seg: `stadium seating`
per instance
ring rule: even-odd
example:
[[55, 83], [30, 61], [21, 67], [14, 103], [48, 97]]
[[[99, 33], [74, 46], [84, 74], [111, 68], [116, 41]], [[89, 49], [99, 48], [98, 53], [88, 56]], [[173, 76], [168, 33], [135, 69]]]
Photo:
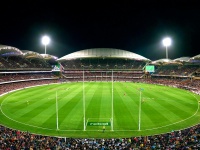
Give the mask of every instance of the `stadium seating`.
[[199, 65], [163, 65], [165, 66], [160, 66], [159, 69], [158, 68], [154, 74], [163, 75], [173, 75], [171, 76], [175, 75], [182, 76], [187, 76], [191, 75], [196, 72], [198, 68], [199, 70]]
[[144, 61], [140, 61], [124, 59], [116, 59], [118, 58], [112, 59], [99, 58], [95, 59], [77, 59], [71, 60], [59, 61], [66, 70], [70, 69], [79, 70], [84, 68], [85, 69], [94, 70], [92, 69], [99, 70], [104, 70], [109, 69], [107, 70], [113, 69], [117, 70], [125, 69], [136, 69], [134, 70], [142, 69], [144, 67], [145, 63]]
[[[95, 58], [73, 59], [60, 62], [64, 69], [62, 72], [62, 76], [58, 76], [52, 73], [52, 64], [45, 60], [40, 58], [27, 58], [20, 56], [11, 56], [7, 57], [0, 57], [0, 95], [10, 91], [31, 86], [46, 84], [65, 82], [82, 82], [84, 76], [84, 81], [96, 82], [97, 81], [111, 81], [113, 76], [113, 81], [128, 82], [140, 82], [154, 84], [159, 84], [181, 88], [189, 90], [200, 95], [200, 68], [199, 64], [190, 63], [174, 64], [156, 65], [156, 72], [146, 75], [144, 69], [146, 63], [145, 61], [117, 58]], [[23, 132], [7, 128], [1, 125], [0, 126], [0, 149], [4, 150], [27, 149], [95, 149], [161, 149], [165, 150], [178, 149], [184, 150], [191, 149], [200, 149], [200, 125], [196, 125], [187, 129], [180, 130], [158, 135], [134, 137], [102, 139], [63, 138], [38, 135], [32, 134], [28, 132]], [[21, 72], [25, 70], [30, 72]]]

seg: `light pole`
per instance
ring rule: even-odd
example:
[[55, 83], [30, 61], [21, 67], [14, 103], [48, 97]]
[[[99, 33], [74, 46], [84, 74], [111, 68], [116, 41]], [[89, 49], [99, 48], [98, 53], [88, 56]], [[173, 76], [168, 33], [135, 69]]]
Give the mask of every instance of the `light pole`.
[[42, 44], [44, 44], [45, 46], [45, 55], [46, 53], [46, 44], [47, 46], [49, 44], [50, 40], [51, 39], [47, 36], [43, 36], [42, 39]]
[[166, 48], [166, 59], [168, 59], [168, 51], [167, 47], [171, 45], [171, 39], [168, 37], [167, 37], [163, 39], [162, 42], [163, 44]]

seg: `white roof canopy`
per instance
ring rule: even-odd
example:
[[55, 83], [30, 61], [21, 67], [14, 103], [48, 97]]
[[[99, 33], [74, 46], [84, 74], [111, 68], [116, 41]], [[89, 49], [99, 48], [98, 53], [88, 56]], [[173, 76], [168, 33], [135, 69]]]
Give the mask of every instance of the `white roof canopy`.
[[81, 58], [85, 58], [100, 57], [107, 58], [105, 57], [110, 58], [123, 58], [132, 59], [141, 60], [150, 61], [150, 60], [140, 55], [136, 54], [132, 52], [127, 51], [118, 49], [106, 48], [96, 48], [92, 49], [88, 49], [75, 52], [72, 53], [62, 57], [57, 60], [67, 60]]

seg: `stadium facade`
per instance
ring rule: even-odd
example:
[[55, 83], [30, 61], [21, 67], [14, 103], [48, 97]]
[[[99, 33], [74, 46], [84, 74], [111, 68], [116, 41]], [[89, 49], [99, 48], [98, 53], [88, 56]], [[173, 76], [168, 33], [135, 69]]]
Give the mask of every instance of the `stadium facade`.
[[[8, 73], [12, 74], [12, 71], [23, 74], [27, 72], [32, 73], [40, 72], [47, 73], [51, 72], [60, 71], [59, 78], [69, 81], [82, 81], [83, 75], [83, 69], [85, 72], [85, 78], [90, 81], [96, 81], [100, 80], [102, 81], [106, 81], [110, 80], [111, 76], [111, 71], [113, 71], [114, 80], [125, 81], [131, 81], [137, 79], [147, 78], [154, 77], [178, 77], [188, 79], [199, 79], [200, 55], [192, 57], [183, 57], [172, 60], [170, 59], [161, 59], [154, 61], [151, 60], [135, 53], [124, 50], [117, 49], [111, 48], [95, 48], [77, 51], [69, 54], [60, 58], [52, 55], [46, 54], [41, 54], [28, 50], [20, 50], [12, 46], [0, 45], [0, 65], [1, 75], [7, 75], [3, 72], [8, 71]], [[155, 65], [155, 72], [151, 72], [151, 76], [144, 68], [148, 65]], [[187, 71], [189, 67], [191, 70]]]
[[112, 72], [113, 72], [114, 81], [115, 80], [126, 81], [130, 81], [135, 78], [142, 78], [143, 74], [143, 69], [144, 67], [150, 60], [140, 55], [127, 51], [118, 49], [106, 48], [97, 48], [93, 49], [88, 49], [75, 52], [62, 57], [58, 59], [58, 61], [63, 67], [64, 68], [63, 75], [64, 78], [69, 81], [82, 81], [83, 79], [83, 69], [85, 72], [84, 76], [86, 81], [110, 81]]
[[[125, 50], [106, 48], [99, 48], [82, 50], [67, 55], [60, 58], [47, 54], [41, 54], [27, 50], [20, 50], [12, 46], [0, 45], [0, 94], [6, 93], [10, 91], [31, 86], [46, 84], [66, 82], [70, 82], [87, 81], [111, 81], [111, 76], [113, 76], [114, 81], [127, 82], [125, 81], [134, 82], [143, 82], [152, 84], [164, 84], [170, 86], [175, 86], [179, 88], [183, 88], [191, 91], [200, 94], [200, 54], [196, 56], [178, 58], [173, 60], [167, 59], [162, 59], [154, 61], [134, 53]], [[148, 73], [144, 67], [148, 65], [155, 65], [155, 72]], [[61, 73], [56, 74], [54, 69], [56, 66]]]

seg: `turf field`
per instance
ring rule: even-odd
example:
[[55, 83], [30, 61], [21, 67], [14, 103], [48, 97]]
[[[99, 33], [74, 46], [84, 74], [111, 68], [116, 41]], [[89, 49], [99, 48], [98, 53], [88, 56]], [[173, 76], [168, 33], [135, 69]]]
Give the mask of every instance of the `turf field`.
[[[199, 123], [200, 112], [199, 107], [200, 96], [192, 93], [185, 90], [166, 86], [126, 82], [97, 82], [86, 82], [84, 83], [67, 83], [46, 85], [28, 88], [12, 92], [9, 93], [0, 97], [0, 123], [11, 128], [27, 131], [34, 133], [47, 135], [71, 137], [103, 138], [118, 137], [141, 136], [164, 133], [189, 127]], [[102, 132], [102, 124], [105, 124], [105, 133]]]

